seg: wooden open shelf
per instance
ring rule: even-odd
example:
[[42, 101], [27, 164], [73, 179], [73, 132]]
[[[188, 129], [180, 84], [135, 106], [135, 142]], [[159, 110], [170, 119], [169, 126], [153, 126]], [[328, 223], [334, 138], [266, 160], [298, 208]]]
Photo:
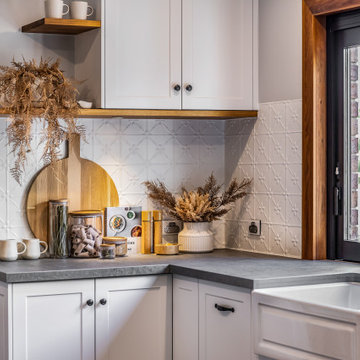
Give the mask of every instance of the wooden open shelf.
[[[254, 110], [160, 110], [126, 109], [81, 109], [79, 113], [78, 117], [83, 118], [109, 118], [113, 117], [132, 118], [175, 118], [214, 119], [246, 118], [253, 117], [257, 117], [258, 111]], [[8, 116], [8, 112], [4, 109], [0, 109], [0, 115]]]
[[22, 27], [22, 32], [27, 33], [35, 33], [54, 34], [58, 34], [73, 35], [78, 34], [92, 30], [97, 29], [101, 27], [101, 21], [89, 20], [66, 19], [46, 18], [41, 19], [26, 25]]

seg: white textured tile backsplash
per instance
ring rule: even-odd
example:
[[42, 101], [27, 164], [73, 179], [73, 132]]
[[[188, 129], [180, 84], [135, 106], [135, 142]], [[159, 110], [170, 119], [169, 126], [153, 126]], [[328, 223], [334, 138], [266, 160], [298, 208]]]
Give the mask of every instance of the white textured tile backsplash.
[[[146, 208], [154, 207], [146, 197], [143, 182], [148, 179], [159, 179], [165, 182], [172, 191], [179, 192], [182, 184], [191, 187], [201, 185], [209, 174], [213, 171], [220, 183], [224, 183], [224, 164], [225, 154], [224, 137], [225, 121], [201, 120], [167, 120], [141, 119], [131, 120], [115, 118], [111, 119], [83, 119], [78, 121], [85, 126], [87, 134], [87, 142], [81, 142], [81, 156], [96, 162], [105, 168], [112, 177], [118, 190], [121, 205], [140, 205]], [[41, 150], [37, 149], [30, 154], [23, 183], [20, 187], [12, 178], [9, 171], [13, 158], [7, 143], [5, 131], [7, 119], [0, 119], [0, 144], [3, 150], [0, 154], [1, 173], [0, 180], [0, 238], [18, 238], [32, 236], [26, 220], [25, 210], [26, 193], [31, 179], [42, 166], [40, 162]], [[221, 221], [214, 224], [217, 247], [225, 247], [225, 221]], [[34, 135], [34, 144], [38, 144], [39, 134], [35, 130]]]
[[[83, 119], [78, 121], [86, 127], [88, 141], [81, 144], [81, 156], [96, 162], [105, 168], [112, 177], [117, 187], [121, 205], [140, 205], [147, 209], [153, 208], [153, 204], [147, 199], [142, 182], [148, 179], [159, 179], [165, 182], [173, 192], [180, 193], [181, 185], [192, 187], [200, 185], [212, 171], [220, 183], [227, 183], [233, 177], [254, 179], [249, 196], [240, 200], [229, 214], [226, 219], [215, 223], [213, 227], [216, 234], [216, 246], [296, 257], [301, 255], [301, 100], [261, 104], [258, 119], [207, 120], [109, 119]], [[4, 150], [0, 154], [0, 238], [18, 238], [32, 236], [28, 226], [25, 214], [25, 202], [27, 189], [33, 176], [41, 169], [41, 149], [37, 149], [29, 155], [23, 186], [19, 186], [12, 178], [9, 172], [13, 159], [5, 137], [6, 119], [0, 119], [0, 145]], [[253, 219], [262, 219], [262, 235], [258, 237], [248, 235], [249, 222]], [[39, 141], [40, 134], [34, 131], [34, 145]]]
[[[302, 191], [301, 182], [302, 142], [302, 100], [297, 100], [261, 104], [258, 119], [234, 120], [227, 120], [225, 126], [225, 179], [228, 183], [233, 176], [252, 178], [253, 182], [249, 196], [238, 203], [227, 217], [226, 222], [226, 245], [231, 248], [285, 256], [301, 257], [301, 195]], [[262, 233], [261, 237], [248, 235], [248, 227], [251, 219], [258, 219], [262, 221]]]

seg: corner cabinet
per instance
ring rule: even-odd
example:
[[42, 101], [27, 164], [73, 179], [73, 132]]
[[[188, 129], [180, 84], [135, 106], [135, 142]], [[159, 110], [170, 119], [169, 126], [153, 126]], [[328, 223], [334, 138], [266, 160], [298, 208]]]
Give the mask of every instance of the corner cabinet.
[[[174, 305], [173, 309], [174, 327], [173, 339], [174, 349], [174, 360], [217, 360], [221, 359], [232, 360], [241, 360], [252, 359], [251, 340], [251, 298], [250, 291], [236, 287], [178, 276], [174, 276], [173, 287]], [[184, 350], [183, 343], [188, 344]]]
[[107, 279], [49, 282], [0, 285], [0, 360], [65, 360], [113, 360], [121, 358], [128, 359], [169, 360], [172, 355], [172, 320], [171, 275]]
[[258, 0], [101, 0], [101, 18], [102, 22], [101, 39], [98, 35], [89, 32], [78, 36], [76, 40], [76, 60], [75, 75], [78, 80], [85, 80], [80, 89], [82, 97], [95, 101], [96, 106], [104, 108], [202, 110], [249, 110], [258, 108]]

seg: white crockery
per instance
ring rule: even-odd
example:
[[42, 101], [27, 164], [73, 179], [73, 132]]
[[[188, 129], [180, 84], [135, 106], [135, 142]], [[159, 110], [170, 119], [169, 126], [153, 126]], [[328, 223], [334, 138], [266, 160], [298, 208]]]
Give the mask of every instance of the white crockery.
[[[48, 244], [45, 242], [38, 239], [23, 239], [23, 243], [24, 242], [26, 246], [26, 250], [22, 257], [28, 260], [32, 260], [39, 259], [41, 254], [44, 254], [48, 249]], [[44, 249], [41, 252], [41, 247], [42, 245]]]
[[[45, 3], [45, 13], [46, 17], [51, 18], [62, 18], [64, 14], [65, 15], [69, 13], [69, 7], [66, 3], [65, 5], [62, 0], [46, 0]], [[64, 8], [65, 6], [66, 10], [64, 12]]]
[[93, 14], [94, 10], [91, 6], [88, 5], [88, 2], [84, 1], [73, 1], [71, 4], [71, 18], [74, 19], [79, 19], [84, 20], [86, 19]]
[[[26, 250], [26, 244], [20, 241], [19, 241], [12, 239], [8, 239], [10, 240], [0, 240], [0, 260], [5, 261], [13, 261], [17, 260], [18, 256], [18, 255], [23, 254]], [[23, 250], [19, 252], [18, 251], [17, 244], [21, 244], [23, 246]]]

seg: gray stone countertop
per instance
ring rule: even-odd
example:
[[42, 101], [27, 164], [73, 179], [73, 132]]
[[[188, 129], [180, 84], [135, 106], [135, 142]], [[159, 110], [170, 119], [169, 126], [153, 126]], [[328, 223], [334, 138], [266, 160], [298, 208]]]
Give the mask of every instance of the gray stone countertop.
[[43, 259], [31, 261], [21, 260], [14, 262], [0, 262], [0, 281], [7, 283], [12, 283], [84, 279], [163, 274], [177, 274], [254, 289], [273, 287], [347, 281], [360, 281], [360, 264], [337, 261], [308, 261], [285, 258], [228, 250], [217, 250], [209, 254], [185, 254], [174, 256], [143, 255], [120, 258], [113, 260], [89, 259]]

